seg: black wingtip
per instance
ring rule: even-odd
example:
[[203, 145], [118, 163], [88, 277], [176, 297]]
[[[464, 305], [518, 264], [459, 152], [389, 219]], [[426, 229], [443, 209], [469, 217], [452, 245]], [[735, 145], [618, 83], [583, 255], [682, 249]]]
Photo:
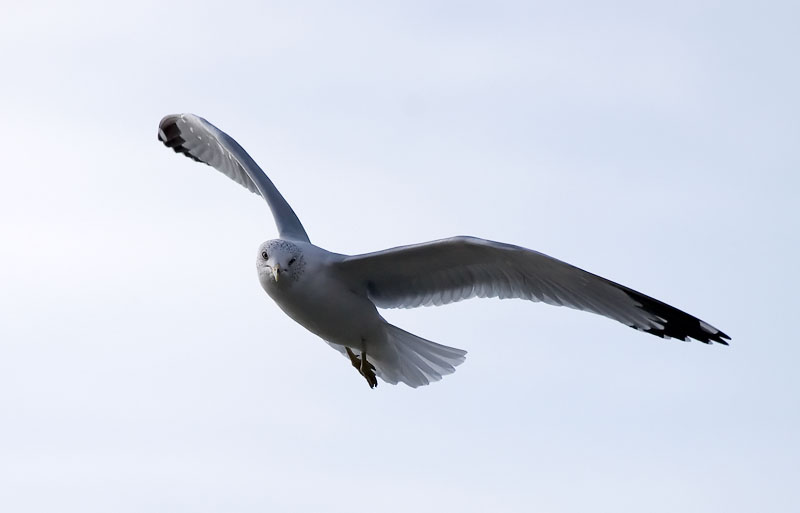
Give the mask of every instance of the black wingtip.
[[180, 119], [180, 115], [167, 115], [159, 122], [158, 138], [163, 144], [177, 153], [180, 153], [198, 162], [203, 162], [190, 153], [188, 148], [183, 145], [187, 141], [181, 137], [181, 130], [177, 124]]
[[679, 330], [674, 326], [674, 322], [667, 321], [663, 329], [652, 328], [648, 329], [642, 329], [635, 326], [630, 326], [638, 331], [642, 331], [665, 339], [669, 339], [673, 338], [684, 341], [696, 340], [705, 344], [711, 344], [715, 343], [726, 346], [729, 346], [730, 337], [724, 333], [720, 332], [714, 334], [710, 333], [704, 333], [692, 332], [692, 334], [678, 334], [680, 333], [689, 333], [684, 330]]
[[641, 330], [663, 338], [673, 338], [683, 340], [693, 339], [708, 344], [716, 343], [727, 346], [731, 338], [726, 334], [697, 318], [665, 303], [623, 286], [624, 292], [639, 304], [639, 308], [661, 319], [662, 328], [652, 328]]
[[171, 115], [163, 118], [159, 124], [158, 137], [159, 141], [163, 142], [167, 146], [173, 148], [185, 142], [180, 136], [180, 129], [177, 124], [179, 116]]

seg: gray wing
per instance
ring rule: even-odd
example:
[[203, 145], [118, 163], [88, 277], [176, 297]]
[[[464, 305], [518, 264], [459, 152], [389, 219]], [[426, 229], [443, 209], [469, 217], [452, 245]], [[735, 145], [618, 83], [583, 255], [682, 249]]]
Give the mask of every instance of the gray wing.
[[348, 257], [337, 264], [344, 277], [365, 293], [380, 308], [411, 308], [421, 306], [440, 305], [476, 297], [519, 298], [591, 312], [616, 320], [631, 327], [665, 338], [694, 339], [707, 343], [716, 342], [724, 344], [731, 338], [705, 322], [660, 301], [541, 253], [520, 247], [471, 237], [456, 237], [447, 239]]
[[176, 114], [166, 116], [160, 121], [158, 137], [166, 146], [195, 160], [211, 166], [251, 191], [263, 197], [267, 202], [271, 210], [281, 238], [309, 242], [309, 238], [295, 213], [265, 173], [235, 140], [206, 120], [193, 114]]

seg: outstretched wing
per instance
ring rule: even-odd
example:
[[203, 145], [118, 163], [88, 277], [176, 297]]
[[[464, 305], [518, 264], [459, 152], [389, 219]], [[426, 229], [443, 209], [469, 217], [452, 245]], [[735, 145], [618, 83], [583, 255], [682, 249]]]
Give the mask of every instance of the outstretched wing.
[[309, 238], [295, 213], [265, 173], [235, 140], [206, 120], [193, 114], [176, 114], [166, 116], [160, 121], [158, 137], [166, 146], [195, 160], [211, 166], [251, 191], [263, 197], [267, 202], [272, 212], [281, 238], [308, 242]]
[[541, 253], [520, 247], [471, 237], [456, 237], [447, 239], [348, 257], [336, 264], [347, 280], [363, 290], [379, 308], [411, 308], [421, 306], [440, 305], [476, 297], [518, 298], [587, 311], [605, 316], [637, 329], [662, 337], [671, 337], [687, 340], [691, 338], [707, 343], [716, 342], [723, 344], [731, 338], [705, 322], [660, 301]]

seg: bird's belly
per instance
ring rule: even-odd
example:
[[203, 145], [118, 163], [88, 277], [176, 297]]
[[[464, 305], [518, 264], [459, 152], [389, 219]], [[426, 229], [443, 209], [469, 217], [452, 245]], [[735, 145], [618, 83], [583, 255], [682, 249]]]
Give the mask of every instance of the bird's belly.
[[313, 333], [327, 341], [363, 350], [365, 341], [374, 341], [384, 333], [381, 327], [383, 320], [373, 303], [366, 298], [336, 284], [328, 283], [312, 287], [294, 288], [286, 290], [266, 290], [278, 305], [288, 316]]

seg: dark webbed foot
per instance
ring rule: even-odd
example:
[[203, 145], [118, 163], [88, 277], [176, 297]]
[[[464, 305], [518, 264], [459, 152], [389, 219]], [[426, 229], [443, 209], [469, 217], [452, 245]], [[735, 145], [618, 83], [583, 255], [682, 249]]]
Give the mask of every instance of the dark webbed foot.
[[367, 359], [367, 355], [366, 351], [362, 353], [361, 358], [361, 362], [360, 373], [364, 376], [368, 383], [371, 389], [377, 387], [377, 380], [375, 372], [375, 368], [373, 364], [369, 363]]
[[362, 352], [361, 357], [357, 356], [349, 347], [345, 347], [348, 356], [349, 356], [351, 363], [367, 381], [371, 389], [377, 387], [377, 381], [374, 364], [368, 363], [366, 351]]
[[349, 347], [345, 347], [348, 356], [349, 356], [351, 363], [356, 369], [360, 371], [361, 362], [359, 357], [355, 355], [355, 354]]

